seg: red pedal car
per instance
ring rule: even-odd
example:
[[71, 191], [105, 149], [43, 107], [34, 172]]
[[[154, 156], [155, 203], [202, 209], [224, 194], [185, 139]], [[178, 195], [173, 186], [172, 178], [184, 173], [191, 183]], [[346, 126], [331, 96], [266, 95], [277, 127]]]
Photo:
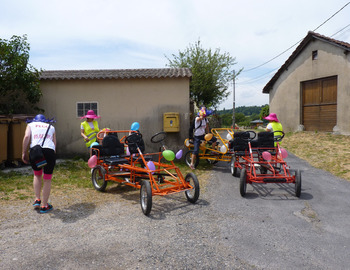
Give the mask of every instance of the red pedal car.
[[[291, 171], [285, 160], [284, 160], [288, 155], [286, 150], [280, 147], [279, 142], [285, 136], [283, 132], [278, 131], [274, 132], [261, 132], [257, 134], [253, 131], [245, 131], [241, 132], [235, 132], [233, 141], [230, 142], [230, 147], [234, 152], [231, 161], [231, 172], [233, 176], [238, 176], [238, 172], [240, 169], [240, 193], [243, 198], [246, 194], [247, 184], [258, 183], [258, 184], [277, 183], [286, 183], [295, 185], [295, 196], [300, 198], [301, 192], [301, 174], [300, 170]], [[280, 136], [274, 136], [277, 132], [283, 134]], [[257, 136], [257, 140], [253, 139]]]

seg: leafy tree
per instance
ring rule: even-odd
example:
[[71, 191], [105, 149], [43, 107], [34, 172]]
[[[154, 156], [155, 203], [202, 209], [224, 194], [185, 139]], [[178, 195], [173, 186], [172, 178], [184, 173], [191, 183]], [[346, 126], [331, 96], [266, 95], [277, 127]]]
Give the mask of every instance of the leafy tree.
[[40, 74], [38, 70], [33, 67], [28, 63], [30, 46], [27, 42], [27, 38], [25, 34], [23, 37], [16, 36], [12, 36], [10, 40], [0, 39], [0, 114], [31, 113], [41, 110], [34, 105], [39, 101], [42, 94], [39, 87], [39, 78]]
[[235, 113], [235, 118], [236, 122], [238, 125], [246, 120], [246, 116], [242, 113]]
[[259, 114], [255, 114], [255, 113], [249, 116], [251, 120], [252, 121], [257, 120], [261, 119], [260, 118]]
[[221, 116], [221, 120], [222, 126], [231, 126], [232, 124], [232, 114], [225, 113], [227, 114], [222, 114]]
[[[172, 55], [173, 59], [166, 57], [169, 62], [168, 66], [176, 68], [191, 68], [192, 74], [192, 79], [190, 83], [190, 98], [198, 105], [203, 104], [209, 107], [216, 107], [229, 96], [228, 88], [228, 84], [233, 78], [233, 65], [235, 65], [235, 58], [231, 57], [228, 53], [221, 53], [219, 48], [214, 51], [210, 49], [206, 50], [201, 47], [200, 41], [197, 41], [194, 45], [190, 44], [184, 51], [179, 51], [179, 55]], [[237, 76], [241, 70], [234, 75]]]
[[262, 108], [261, 109], [259, 116], [262, 121], [263, 119], [263, 118], [269, 115], [269, 105], [266, 105]]

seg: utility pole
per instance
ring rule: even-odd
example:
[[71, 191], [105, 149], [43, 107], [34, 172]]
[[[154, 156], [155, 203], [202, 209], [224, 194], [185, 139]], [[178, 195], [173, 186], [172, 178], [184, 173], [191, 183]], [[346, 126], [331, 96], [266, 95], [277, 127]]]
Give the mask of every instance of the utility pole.
[[235, 70], [233, 70], [233, 109], [232, 116], [233, 114], [232, 118], [233, 122], [232, 120], [232, 127], [234, 131], [235, 127]]

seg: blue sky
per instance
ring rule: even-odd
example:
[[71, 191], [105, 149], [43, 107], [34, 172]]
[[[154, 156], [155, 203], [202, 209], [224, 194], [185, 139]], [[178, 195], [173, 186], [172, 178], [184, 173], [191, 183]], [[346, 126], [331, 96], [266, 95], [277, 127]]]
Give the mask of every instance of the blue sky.
[[[345, 0], [322, 1], [316, 0], [303, 1], [299, 0], [218, 0], [214, 1], [204, 0], [131, 0], [127, 1], [111, 0], [44, 0], [2, 0], [0, 6], [0, 38], [9, 39], [13, 35], [27, 35], [31, 47], [30, 54], [30, 62], [35, 68], [47, 70], [102, 69], [164, 68], [168, 62], [166, 58], [183, 50], [200, 39], [204, 49], [219, 49], [222, 53], [226, 52], [236, 59], [235, 70], [243, 68], [248, 70], [267, 62], [304, 38], [310, 30], [314, 30], [349, 2]], [[262, 89], [269, 80], [295, 49], [294, 47], [274, 60], [258, 68], [242, 73], [237, 79], [235, 87], [236, 107], [241, 106], [263, 105], [268, 103], [268, 95], [262, 93]], [[334, 34], [350, 24], [350, 4], [315, 31], [320, 34], [350, 43], [350, 26], [335, 35]], [[219, 108], [232, 108], [233, 99], [232, 95]], [[233, 87], [231, 82], [229, 86], [231, 92]]]

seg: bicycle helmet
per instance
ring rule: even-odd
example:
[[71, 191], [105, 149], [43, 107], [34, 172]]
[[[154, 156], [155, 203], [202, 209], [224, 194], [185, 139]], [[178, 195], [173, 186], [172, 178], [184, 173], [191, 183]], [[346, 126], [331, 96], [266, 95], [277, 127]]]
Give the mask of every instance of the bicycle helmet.
[[40, 114], [39, 114], [35, 116], [33, 120], [33, 122], [46, 122], [46, 119], [44, 115]]

